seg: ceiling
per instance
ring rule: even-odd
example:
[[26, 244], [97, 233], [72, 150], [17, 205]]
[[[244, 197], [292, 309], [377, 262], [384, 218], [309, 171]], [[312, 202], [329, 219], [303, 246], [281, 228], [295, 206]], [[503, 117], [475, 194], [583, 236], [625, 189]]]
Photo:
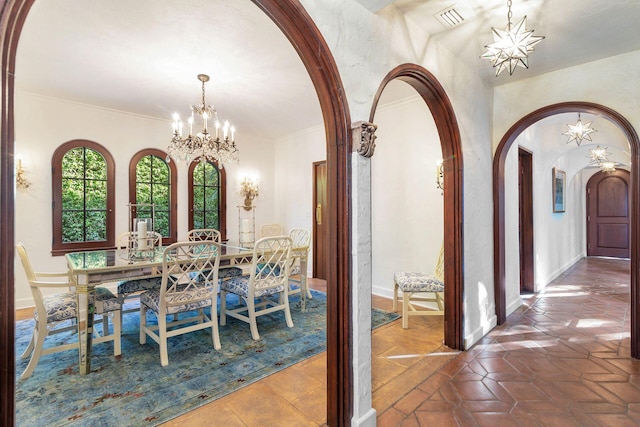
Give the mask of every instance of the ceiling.
[[[311, 81], [294, 49], [269, 18], [250, 1], [191, 0], [37, 0], [27, 18], [18, 48], [15, 85], [20, 89], [166, 120], [169, 131], [171, 114], [177, 111], [184, 116], [189, 112], [189, 105], [200, 102], [201, 89], [196, 74], [209, 74], [212, 78], [207, 85], [207, 103], [215, 105], [222, 119], [228, 119], [237, 127], [239, 143], [243, 133], [272, 138], [293, 133], [322, 123], [320, 108]], [[395, 7], [430, 34], [492, 86], [625, 52], [640, 49], [640, 0], [514, 0], [512, 22], [528, 15], [527, 28], [546, 37], [531, 55], [529, 70], [519, 68], [512, 77], [505, 73], [495, 78], [490, 62], [479, 58], [485, 45], [493, 42], [490, 27], [506, 28], [506, 0], [488, 0], [357, 0], [374, 13], [385, 7]], [[453, 5], [465, 20], [461, 25], [448, 30], [432, 15]]]

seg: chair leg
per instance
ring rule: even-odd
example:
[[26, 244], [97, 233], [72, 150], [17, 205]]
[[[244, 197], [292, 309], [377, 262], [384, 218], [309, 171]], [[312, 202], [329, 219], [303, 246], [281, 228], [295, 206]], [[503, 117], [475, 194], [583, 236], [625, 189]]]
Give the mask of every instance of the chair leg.
[[146, 330], [145, 332], [146, 326], [146, 308], [147, 307], [142, 304], [141, 303], [139, 312], [140, 316], [140, 320], [139, 325], [140, 325], [139, 336], [139, 343], [143, 345], [146, 344]]
[[168, 360], [167, 337], [167, 327], [166, 316], [162, 315], [158, 315], [158, 325], [159, 341], [161, 365], [163, 367], [168, 365]]
[[29, 378], [33, 372], [39, 361], [42, 352], [44, 341], [48, 333], [47, 331], [46, 324], [41, 327], [35, 326], [38, 330], [36, 334], [35, 330], [34, 328], [35, 347], [31, 356], [31, 358], [27, 366], [22, 374], [20, 378], [23, 380]]
[[212, 322], [212, 335], [213, 345], [215, 350], [219, 350], [221, 349], [221, 345], [218, 326], [217, 317], [216, 313], [215, 312], [215, 307], [212, 306], [211, 320]]
[[[399, 288], [397, 283], [394, 283], [394, 287], [393, 304], [393, 311], [396, 312], [397, 312], [398, 294], [398, 288]], [[404, 299], [404, 294], [403, 297]]]
[[121, 319], [122, 317], [121, 310], [118, 310], [112, 313], [113, 332], [114, 352], [114, 356], [118, 356], [121, 355]]
[[292, 317], [291, 316], [289, 302], [288, 296], [284, 296], [284, 291], [282, 294], [284, 297], [285, 313], [286, 323], [289, 328], [293, 327]]
[[[226, 291], [222, 290], [220, 290], [220, 325], [225, 326], [226, 324]], [[214, 315], [212, 312], [212, 316]]]
[[410, 293], [406, 292], [403, 292], [402, 297], [403, 302], [402, 323], [402, 328], [407, 330], [408, 326], [409, 308]]
[[24, 359], [30, 356], [34, 348], [34, 344], [37, 338], [37, 322], [34, 328], [30, 341], [27, 347], [20, 357], [22, 359]]
[[252, 338], [256, 341], [260, 339], [257, 326], [257, 320], [255, 312], [255, 303], [252, 298], [248, 298], [247, 304], [248, 306], [248, 313], [250, 327]]
[[438, 307], [440, 311], [443, 311], [444, 309], [443, 293], [441, 292], [436, 292], [436, 300]]

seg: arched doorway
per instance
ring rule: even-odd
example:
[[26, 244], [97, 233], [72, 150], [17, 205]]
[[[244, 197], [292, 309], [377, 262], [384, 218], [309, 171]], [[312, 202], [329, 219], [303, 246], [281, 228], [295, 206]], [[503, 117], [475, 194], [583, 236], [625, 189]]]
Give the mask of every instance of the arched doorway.
[[[494, 259], [495, 301], [498, 324], [506, 322], [505, 278], [505, 163], [508, 152], [513, 143], [522, 132], [537, 121], [556, 114], [574, 112], [591, 113], [605, 118], [618, 126], [629, 142], [631, 149], [631, 191], [630, 195], [631, 233], [630, 237], [631, 245], [631, 275], [630, 279], [631, 293], [631, 301], [637, 301], [640, 290], [640, 263], [638, 259], [640, 247], [640, 225], [637, 218], [640, 213], [640, 141], [636, 132], [627, 119], [617, 112], [607, 107], [594, 103], [574, 101], [550, 105], [537, 110], [525, 116], [512, 126], [503, 137], [496, 150], [493, 163], [494, 205]], [[635, 358], [640, 357], [640, 320], [638, 316], [638, 307], [632, 303], [631, 308], [631, 355]]]
[[444, 255], [445, 295], [445, 325], [444, 336], [446, 345], [454, 349], [463, 349], [463, 283], [462, 255], [463, 251], [462, 207], [463, 192], [462, 155], [460, 135], [452, 105], [443, 88], [432, 74], [421, 66], [414, 64], [402, 64], [391, 71], [383, 80], [374, 99], [369, 119], [373, 123], [378, 102], [384, 89], [390, 81], [397, 79], [407, 83], [413, 87], [427, 104], [436, 124], [442, 148], [444, 171]]
[[[343, 87], [329, 49], [317, 28], [298, 0], [251, 0], [269, 16], [291, 42], [305, 65], [316, 90], [323, 114], [327, 145], [327, 181], [329, 214], [327, 219], [330, 230], [330, 260], [327, 281], [327, 385], [327, 413], [329, 425], [350, 425], [352, 409], [351, 339], [350, 268], [349, 191], [349, 167], [351, 142], [349, 113]], [[15, 133], [13, 103], [16, 49], [24, 22], [35, 0], [8, 0], [3, 2], [0, 14], [0, 35], [2, 42], [2, 92], [0, 164], [0, 231], [6, 242], [0, 249], [0, 275], [3, 284], [0, 288], [0, 339], [4, 344], [0, 349], [0, 391], [5, 396], [0, 403], [0, 425], [14, 425], [14, 406], [12, 397], [14, 392], [14, 276], [14, 195], [13, 156]]]

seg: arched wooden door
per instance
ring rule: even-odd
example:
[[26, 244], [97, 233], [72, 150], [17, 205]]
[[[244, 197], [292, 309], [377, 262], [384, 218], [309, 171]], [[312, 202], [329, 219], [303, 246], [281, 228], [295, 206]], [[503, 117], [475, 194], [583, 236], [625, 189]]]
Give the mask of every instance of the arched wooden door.
[[629, 191], [630, 173], [625, 170], [617, 169], [612, 172], [598, 172], [590, 178], [586, 186], [587, 198], [587, 256], [601, 256], [623, 258], [630, 258], [630, 227], [629, 204]]

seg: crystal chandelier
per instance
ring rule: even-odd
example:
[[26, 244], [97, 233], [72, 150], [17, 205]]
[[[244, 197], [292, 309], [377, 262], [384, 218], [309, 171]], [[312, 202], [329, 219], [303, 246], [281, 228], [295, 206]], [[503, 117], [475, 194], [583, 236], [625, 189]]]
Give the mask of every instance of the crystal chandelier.
[[502, 30], [492, 27], [492, 31], [495, 42], [484, 47], [488, 50], [480, 57], [490, 60], [493, 66], [496, 70], [496, 77], [503, 71], [507, 69], [511, 76], [518, 66], [528, 69], [528, 53], [534, 51], [534, 46], [545, 38], [542, 36], [533, 36], [533, 30], [526, 31], [526, 21], [527, 17], [525, 15], [513, 28], [511, 22], [512, 14], [511, 9], [512, 1], [508, 0], [508, 22], [506, 30]]
[[578, 113], [578, 120], [576, 125], [567, 125], [569, 130], [562, 134], [568, 136], [567, 144], [575, 141], [579, 147], [582, 142], [584, 138], [589, 141], [592, 141], [590, 134], [597, 131], [594, 129], [590, 128], [592, 122], [582, 123], [580, 113]]
[[[168, 153], [167, 162], [172, 158], [177, 161], [181, 160], [188, 163], [197, 159], [204, 161], [207, 160], [216, 162], [222, 168], [225, 163], [238, 162], [238, 150], [235, 144], [235, 128], [226, 121], [221, 125], [218, 119], [217, 112], [211, 105], [207, 105], [205, 101], [205, 82], [209, 81], [209, 75], [199, 74], [198, 78], [202, 83], [202, 100], [199, 106], [191, 105], [191, 114], [188, 120], [189, 132], [187, 137], [183, 139], [183, 124], [177, 112], [173, 116], [173, 136], [167, 149]], [[201, 117], [203, 129], [197, 134], [193, 135], [193, 127], [196, 116]], [[215, 134], [209, 133], [208, 124], [210, 118], [215, 128]]]

